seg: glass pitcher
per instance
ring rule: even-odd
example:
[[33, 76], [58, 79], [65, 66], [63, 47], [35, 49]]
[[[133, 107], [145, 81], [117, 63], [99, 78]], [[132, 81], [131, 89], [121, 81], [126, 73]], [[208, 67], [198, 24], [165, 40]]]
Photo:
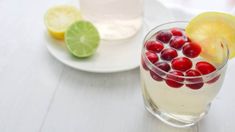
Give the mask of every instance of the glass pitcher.
[[109, 40], [116, 40], [129, 38], [135, 35], [139, 30], [141, 28], [143, 16], [143, 6], [144, 0], [80, 0], [80, 7], [83, 18], [90, 21], [97, 27], [102, 39]]

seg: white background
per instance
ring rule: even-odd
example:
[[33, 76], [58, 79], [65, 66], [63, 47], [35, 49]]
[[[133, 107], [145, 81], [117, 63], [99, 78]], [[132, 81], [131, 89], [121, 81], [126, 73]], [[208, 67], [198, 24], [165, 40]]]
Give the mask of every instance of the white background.
[[186, 132], [197, 131], [198, 128], [200, 132], [233, 132], [235, 129], [235, 108], [234, 97], [235, 60], [230, 60], [228, 70], [222, 90], [214, 101], [208, 116], [192, 129], [178, 129], [169, 127], [159, 121], [151, 115], [144, 109], [140, 89], [139, 70], [137, 69], [127, 72], [111, 74], [97, 74], [78, 71], [65, 66], [53, 58], [48, 52], [46, 48], [45, 29], [43, 22], [43, 16], [46, 10], [53, 5], [64, 2], [56, 0], [1, 0], [0, 3], [0, 90], [0, 132], [169, 132]]
[[208, 10], [225, 11], [230, 11], [234, 8], [235, 4], [235, 0], [158, 0], [165, 4], [169, 6], [181, 6], [182, 9], [189, 9], [189, 11], [192, 10]]

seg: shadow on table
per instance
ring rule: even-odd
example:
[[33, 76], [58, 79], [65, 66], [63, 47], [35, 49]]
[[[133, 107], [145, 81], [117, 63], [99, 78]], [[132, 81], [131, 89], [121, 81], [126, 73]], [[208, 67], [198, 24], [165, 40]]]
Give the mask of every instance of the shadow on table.
[[166, 124], [159, 120], [155, 117], [149, 113], [148, 113], [147, 109], [144, 113], [143, 111], [142, 118], [144, 119], [140, 120], [140, 121], [139, 125], [140, 124], [146, 125], [141, 127], [142, 128], [146, 128], [143, 130], [141, 131], [154, 132], [199, 132], [198, 127], [198, 125], [187, 128], [178, 128], [172, 127]]
[[140, 128], [144, 128], [145, 129], [141, 131], [152, 132], [198, 132], [198, 125], [187, 128], [178, 128], [172, 127], [166, 124], [159, 120], [148, 112], [149, 111], [144, 111], [146, 112], [143, 112], [142, 116], [142, 120], [139, 120], [139, 125], [145, 125], [140, 127]]

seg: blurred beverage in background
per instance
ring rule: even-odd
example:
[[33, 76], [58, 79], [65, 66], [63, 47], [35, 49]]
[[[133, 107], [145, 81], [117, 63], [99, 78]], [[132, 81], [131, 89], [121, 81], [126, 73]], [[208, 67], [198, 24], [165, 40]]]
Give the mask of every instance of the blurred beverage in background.
[[142, 23], [143, 13], [143, 0], [80, 0], [80, 7], [83, 18], [92, 22], [93, 22], [98, 29], [100, 33], [102, 39], [109, 40], [114, 40], [125, 39], [131, 37], [136, 34], [141, 27]]

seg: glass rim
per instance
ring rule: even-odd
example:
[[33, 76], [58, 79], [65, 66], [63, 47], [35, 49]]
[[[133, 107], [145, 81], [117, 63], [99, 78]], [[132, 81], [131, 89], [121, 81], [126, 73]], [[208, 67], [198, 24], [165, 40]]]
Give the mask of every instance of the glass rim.
[[[229, 49], [227, 43], [225, 43], [221, 42], [226, 49], [226, 55], [225, 59], [222, 64], [217, 67], [216, 70], [210, 73], [205, 75], [195, 76], [181, 76], [173, 74], [172, 74], [161, 69], [155, 65], [147, 58], [145, 53], [146, 47], [145, 42], [147, 42], [149, 37], [151, 37], [150, 35], [153, 33], [157, 33], [157, 31], [154, 31], [160, 27], [171, 24], [175, 24], [179, 23], [184, 24], [190, 23], [187, 21], [172, 21], [170, 22], [163, 23], [155, 27], [149, 31], [148, 32], [144, 38], [142, 50], [142, 53], [141, 53], [143, 57], [141, 58], [145, 59], [142, 61], [147, 61], [147, 67], [149, 67], [149, 64], [151, 68], [154, 68], [166, 75], [170, 75], [170, 76], [184, 79], [188, 80], [193, 79], [203, 79], [203, 83], [205, 81], [209, 81], [213, 78], [219, 75], [216, 75], [225, 67], [228, 62], [229, 58]], [[155, 72], [154, 70], [153, 72]], [[156, 74], [158, 74], [157, 72]], [[201, 80], [200, 82], [202, 82]], [[195, 83], [194, 81], [193, 83]]]

